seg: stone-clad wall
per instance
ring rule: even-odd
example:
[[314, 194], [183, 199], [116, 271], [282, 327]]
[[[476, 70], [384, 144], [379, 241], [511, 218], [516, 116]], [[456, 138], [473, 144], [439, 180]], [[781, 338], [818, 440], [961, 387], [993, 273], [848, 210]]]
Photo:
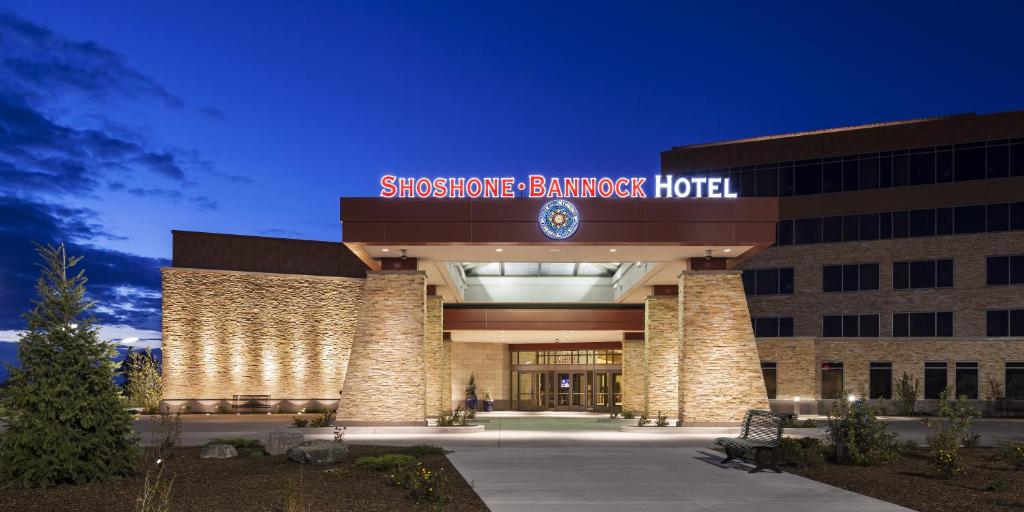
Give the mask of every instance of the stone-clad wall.
[[438, 296], [428, 296], [426, 300], [425, 351], [425, 362], [426, 378], [425, 387], [426, 401], [425, 412], [428, 417], [436, 416], [440, 410], [447, 410], [450, 399], [446, 399], [442, 389], [450, 389], [449, 381], [444, 380], [448, 373], [445, 366], [442, 320], [443, 314], [443, 299]]
[[757, 349], [761, 362], [773, 362], [777, 364], [776, 378], [777, 384], [777, 400], [792, 400], [796, 397], [800, 397], [801, 401], [808, 400], [814, 400], [819, 394], [816, 349], [816, 342], [814, 338], [758, 338], [757, 343]]
[[495, 343], [461, 342], [449, 342], [451, 347], [451, 376], [450, 383], [452, 408], [465, 403], [465, 387], [471, 375], [474, 376], [477, 396], [480, 403], [477, 408], [482, 409], [482, 402], [485, 396], [485, 392], [489, 391], [497, 409], [506, 409], [510, 406], [511, 369], [509, 348], [507, 344]]
[[366, 283], [338, 416], [340, 420], [351, 424], [376, 423], [424, 424], [426, 404], [425, 375], [425, 350], [426, 294], [425, 273], [418, 271], [381, 271], [367, 273]]
[[679, 299], [675, 296], [649, 296], [645, 303], [645, 350], [644, 357], [647, 380], [646, 409], [652, 417], [659, 411], [670, 417], [677, 417], [679, 410], [678, 392], [679, 386], [679, 338], [680, 334], [679, 323]]
[[336, 399], [343, 385], [364, 285], [363, 279], [170, 268], [162, 270], [163, 292], [163, 345], [164, 399], [229, 399], [235, 394], [269, 394], [274, 399]]
[[679, 405], [682, 423], [732, 422], [741, 421], [747, 409], [767, 409], [769, 405], [739, 271], [721, 272], [685, 271], [679, 277], [679, 310], [678, 323], [681, 336], [679, 356]]
[[645, 342], [641, 340], [624, 340], [623, 344], [622, 371], [622, 410], [639, 412], [644, 410], [645, 396], [645, 377], [643, 363]]

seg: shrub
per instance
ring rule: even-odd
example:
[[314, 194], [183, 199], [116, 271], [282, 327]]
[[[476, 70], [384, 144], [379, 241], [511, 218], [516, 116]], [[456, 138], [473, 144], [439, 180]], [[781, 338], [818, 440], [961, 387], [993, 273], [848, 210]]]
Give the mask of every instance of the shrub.
[[789, 438], [785, 437], [781, 440], [777, 454], [779, 465], [792, 466], [800, 468], [816, 467], [821, 465], [824, 461], [824, 447], [819, 439], [811, 438]]
[[637, 420], [637, 426], [639, 427], [643, 427], [647, 426], [650, 422], [650, 420], [647, 415], [647, 414], [646, 410], [645, 412], [641, 413], [638, 419]]
[[121, 371], [125, 378], [123, 387], [130, 404], [135, 407], [140, 407], [147, 413], [152, 413], [158, 410], [162, 392], [162, 377], [159, 363], [148, 348], [143, 351], [130, 351], [121, 366]]
[[412, 456], [419, 458], [426, 456], [441, 455], [448, 453], [444, 448], [438, 446], [422, 444], [402, 448], [399, 453]]
[[609, 412], [609, 417], [612, 419], [617, 419], [620, 415], [620, 411], [613, 409]]
[[656, 421], [655, 425], [658, 427], [668, 427], [668, 421], [667, 416], [662, 414], [662, 411], [658, 411], [658, 413], [656, 417]]
[[1008, 462], [1017, 470], [1024, 470], [1024, 443], [1017, 442], [1015, 443], [1009, 443], [1003, 447], [1003, 458]]
[[36, 247], [42, 260], [33, 309], [24, 316], [27, 324], [18, 344], [19, 367], [8, 367], [10, 374], [4, 406], [9, 410], [5, 431], [0, 434], [0, 478], [17, 487], [46, 487], [64, 483], [78, 484], [103, 480], [132, 472], [137, 454], [137, 438], [133, 433], [133, 415], [126, 409], [114, 380], [116, 367], [111, 361], [115, 351], [110, 344], [99, 339], [94, 318], [85, 316], [95, 303], [86, 300], [86, 279], [82, 271], [70, 276], [81, 257], [69, 257], [63, 244], [56, 246]]
[[940, 477], [948, 479], [961, 474], [966, 471], [958, 450], [954, 449], [940, 449], [933, 451], [933, 462], [937, 473]]
[[309, 421], [309, 427], [316, 428], [323, 428], [331, 426], [335, 419], [335, 410], [328, 410], [323, 412]]
[[475, 416], [473, 412], [465, 409], [460, 405], [453, 411], [440, 411], [437, 422], [437, 426], [469, 426], [469, 420]]
[[636, 414], [632, 411], [623, 411], [621, 414], [622, 418], [625, 419], [630, 420], [634, 419], [635, 415]]
[[791, 416], [784, 423], [784, 428], [817, 428], [816, 424], [812, 419], [807, 419], [803, 421], [799, 421]]
[[292, 422], [292, 426], [296, 428], [307, 428], [310, 424], [310, 420], [301, 416], [294, 416]]
[[430, 470], [417, 461], [414, 466], [402, 468], [388, 475], [388, 480], [390, 484], [406, 490], [411, 498], [418, 502], [424, 501], [429, 502], [440, 502], [444, 500], [443, 488], [446, 483], [442, 470]]
[[907, 454], [915, 452], [918, 448], [917, 442], [910, 440], [904, 440], [906, 441], [898, 442], [897, 449], [900, 454]]
[[227, 444], [232, 446], [239, 450], [263, 450], [263, 444], [258, 440], [242, 438], [215, 438], [206, 444]]
[[417, 459], [411, 455], [399, 454], [387, 454], [376, 456], [367, 456], [361, 457], [355, 461], [354, 465], [359, 468], [368, 470], [386, 472], [396, 472], [404, 468], [417, 464]]
[[877, 409], [862, 402], [850, 402], [843, 399], [835, 400], [829, 413], [827, 435], [832, 444], [835, 461], [840, 464], [871, 465], [884, 464], [893, 461], [898, 454], [896, 443], [896, 435], [888, 430], [888, 425], [877, 418]]
[[938, 412], [944, 421], [928, 420], [927, 424], [931, 431], [927, 437], [932, 462], [938, 475], [947, 479], [961, 474], [966, 471], [959, 454], [959, 448], [966, 443], [972, 443], [977, 441], [970, 429], [973, 418], [978, 416], [978, 412], [968, 404], [966, 398], [962, 396], [953, 401], [949, 399], [949, 389], [945, 389], [940, 395], [938, 401]]
[[175, 449], [178, 445], [180, 440], [181, 426], [181, 409], [177, 410], [174, 414], [169, 413], [166, 409], [150, 417], [151, 442], [155, 451], [154, 458], [158, 460], [163, 460], [172, 457]]
[[162, 477], [163, 475], [163, 466], [158, 464], [159, 468], [152, 480], [150, 471], [146, 472], [142, 490], [136, 499], [135, 512], [169, 512], [171, 508], [170, 492], [174, 480], [174, 476], [165, 482]]
[[920, 379], [916, 378], [912, 379], [905, 371], [901, 378], [896, 382], [895, 389], [895, 395], [900, 405], [900, 415], [913, 415], [916, 402], [921, 393]]

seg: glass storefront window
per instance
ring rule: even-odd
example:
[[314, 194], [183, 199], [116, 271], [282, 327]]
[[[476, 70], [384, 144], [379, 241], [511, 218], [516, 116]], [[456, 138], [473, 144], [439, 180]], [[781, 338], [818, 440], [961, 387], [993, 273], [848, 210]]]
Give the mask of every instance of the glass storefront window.
[[622, 351], [618, 349], [600, 349], [595, 350], [551, 351], [514, 351], [511, 358], [512, 364], [517, 366], [532, 365], [622, 365]]

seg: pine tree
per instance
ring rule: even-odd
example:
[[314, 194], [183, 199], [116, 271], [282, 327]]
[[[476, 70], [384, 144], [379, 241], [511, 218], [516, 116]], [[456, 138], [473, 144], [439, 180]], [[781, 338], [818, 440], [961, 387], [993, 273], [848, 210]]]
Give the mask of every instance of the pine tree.
[[68, 278], [69, 271], [80, 261], [80, 257], [68, 257], [63, 244], [36, 248], [43, 260], [34, 308], [23, 317], [27, 320], [27, 332], [21, 336], [18, 355], [22, 367], [11, 369], [8, 404], [12, 412], [6, 431], [0, 434], [0, 474], [9, 485], [20, 487], [44, 487], [66, 483], [77, 484], [102, 480], [132, 471], [136, 455], [136, 439], [132, 431], [132, 414], [127, 411], [114, 382], [115, 366], [112, 362], [113, 347], [99, 340], [93, 318], [83, 316], [94, 304], [86, 300], [84, 271]]

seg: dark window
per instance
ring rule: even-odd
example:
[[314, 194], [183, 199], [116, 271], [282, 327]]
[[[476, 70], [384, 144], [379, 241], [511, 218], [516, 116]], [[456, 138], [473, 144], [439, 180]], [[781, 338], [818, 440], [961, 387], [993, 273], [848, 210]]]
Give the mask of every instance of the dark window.
[[779, 271], [779, 294], [794, 294], [794, 272], [793, 268], [781, 268]]
[[879, 167], [878, 158], [867, 158], [860, 160], [859, 171], [859, 189], [869, 189], [878, 188], [879, 184]]
[[887, 188], [893, 186], [892, 163], [891, 156], [882, 155], [879, 159], [879, 188]]
[[780, 176], [779, 180], [780, 186], [780, 196], [789, 196], [794, 195], [795, 188], [794, 185], [794, 169], [792, 164], [780, 165], [780, 171], [779, 169]]
[[796, 195], [818, 194], [822, 192], [822, 165], [819, 163], [797, 165], [794, 169], [795, 179], [795, 191]]
[[875, 213], [874, 213], [860, 215], [860, 240], [877, 240], [879, 237], [879, 215]]
[[777, 399], [777, 364], [773, 362], [762, 362], [761, 365], [762, 373], [767, 392], [767, 399]]
[[991, 285], [1005, 285], [1010, 283], [1010, 258], [1007, 256], [991, 256], [986, 258], [986, 284]]
[[935, 236], [935, 209], [923, 209], [921, 210], [914, 210], [909, 212], [909, 236], [913, 237], [924, 236]]
[[892, 399], [892, 364], [887, 362], [872, 362], [869, 366], [869, 399]]
[[822, 318], [822, 337], [877, 337], [879, 322], [878, 315], [824, 315]]
[[842, 162], [827, 162], [822, 165], [822, 176], [821, 181], [823, 193], [841, 192], [843, 189], [843, 173]]
[[1024, 230], [1024, 202], [1018, 202], [1016, 203], [1012, 203], [1010, 209], [1010, 230]]
[[753, 317], [752, 321], [755, 337], [793, 337], [793, 321], [792, 317]]
[[859, 161], [855, 159], [843, 161], [843, 191], [855, 191], [860, 189], [859, 177]]
[[824, 266], [822, 279], [823, 287], [823, 292], [839, 292], [843, 291], [842, 287], [843, 281], [843, 267], [840, 265], [834, 265], [832, 266]]
[[984, 205], [979, 206], [963, 206], [955, 208], [954, 217], [954, 229], [956, 234], [964, 234], [984, 232], [986, 225], [986, 209]]
[[1009, 230], [1010, 224], [1009, 214], [1010, 212], [1010, 205], [1005, 203], [993, 204], [987, 205], [986, 210], [987, 214], [986, 227], [987, 231], [992, 232], [1005, 231]]
[[839, 242], [843, 240], [843, 217], [836, 216], [832, 217], [826, 217], [822, 218], [822, 228], [823, 232], [822, 237], [822, 242], [828, 243], [833, 242]]
[[999, 178], [1009, 176], [1009, 164], [1010, 158], [1008, 145], [988, 146], [986, 153], [987, 154], [986, 163], [986, 178]]
[[785, 220], [778, 223], [778, 245], [793, 245], [794, 240], [793, 235], [793, 220]]
[[970, 400], [974, 400], [978, 399], [978, 388], [979, 366], [977, 362], [957, 362], [955, 365], [955, 394], [956, 398], [965, 397]]
[[953, 312], [939, 312], [935, 314], [936, 322], [936, 337], [953, 337]]
[[843, 287], [844, 291], [859, 291], [859, 265], [843, 265]]
[[821, 371], [821, 381], [822, 385], [821, 394], [821, 399], [833, 399], [840, 398], [844, 395], [843, 380], [843, 362], [827, 362], [822, 364]]
[[1013, 310], [993, 310], [987, 311], [986, 318], [987, 329], [985, 334], [990, 337], [1004, 337], [1008, 336], [1019, 337], [1024, 337], [1024, 309], [1015, 309]]
[[948, 235], [954, 233], [953, 208], [938, 208], [936, 211], [936, 235]]
[[935, 337], [935, 313], [910, 313], [910, 318], [909, 322], [910, 328], [910, 337]]
[[925, 367], [924, 399], [937, 399], [942, 392], [947, 389], [947, 364], [944, 362], [926, 362]]
[[936, 266], [934, 260], [926, 260], [924, 261], [914, 261], [910, 262], [910, 288], [931, 288], [935, 287], [935, 270]]
[[778, 170], [774, 168], [769, 169], [760, 169], [756, 171], [756, 186], [757, 196], [762, 197], [774, 197], [778, 195]]
[[742, 277], [745, 293], [748, 295], [760, 295], [793, 294], [793, 268], [786, 268], [784, 269], [759, 269], [743, 270]]
[[1020, 399], [1024, 399], [1024, 362], [1007, 362], [1005, 366], [1005, 394], [1006, 398]]
[[892, 212], [893, 218], [893, 230], [892, 228], [893, 238], [906, 238], [909, 234], [909, 213], [905, 211]]
[[741, 277], [744, 290], [746, 295], [755, 295], [756, 293], [755, 277], [756, 273], [754, 270], [742, 270]]
[[909, 183], [908, 158], [906, 154], [902, 154], [900, 155], [893, 155], [892, 160], [892, 186], [896, 187], [901, 186], [905, 186]]
[[879, 239], [889, 239], [893, 238], [892, 212], [884, 212], [879, 214]]
[[755, 284], [756, 282], [756, 295], [773, 295], [778, 294], [779, 290], [778, 285], [778, 269], [759, 269], [756, 272]]
[[794, 336], [793, 317], [779, 317], [779, 333], [780, 337], [790, 337]]
[[1010, 174], [1013, 176], [1024, 176], [1024, 143], [1019, 143], [1010, 146]]
[[940, 151], [936, 153], [936, 182], [940, 183], [953, 181], [953, 151]]
[[935, 182], [935, 154], [930, 153], [911, 154], [909, 161], [909, 185], [920, 185], [931, 184]]
[[936, 260], [936, 287], [942, 288], [943, 287], [953, 287], [954, 281], [954, 265], [952, 259]]
[[843, 334], [842, 315], [826, 315], [822, 317], [822, 337], [842, 337]]
[[843, 315], [842, 319], [843, 337], [859, 337], [859, 322], [858, 315]]
[[741, 172], [739, 181], [742, 195], [744, 197], [757, 197], [756, 188], [756, 176], [755, 171], [751, 170]]
[[879, 322], [879, 315], [859, 315], [859, 337], [877, 337], [880, 335]]
[[860, 224], [859, 215], [852, 215], [843, 217], [843, 241], [856, 241], [860, 240]]
[[898, 313], [893, 315], [893, 337], [909, 337], [909, 315], [906, 313]]
[[879, 290], [879, 266], [876, 262], [872, 264], [860, 264], [860, 290]]
[[1018, 255], [1016, 256], [1011, 256], [1010, 259], [1009, 284], [1024, 284], [1024, 255]]
[[893, 272], [892, 276], [893, 280], [893, 289], [905, 289], [909, 288], [909, 274], [910, 276], [909, 267], [909, 262], [893, 262]]
[[822, 227], [821, 218], [808, 218], [806, 219], [799, 219], [795, 221], [795, 244], [812, 244], [821, 242]]
[[979, 148], [956, 148], [954, 158], [954, 173], [955, 181], [965, 181], [985, 178], [985, 152], [984, 148]]
[[929, 312], [925, 313], [893, 313], [893, 337], [951, 337], [953, 333], [953, 312], [942, 312], [934, 313]]

